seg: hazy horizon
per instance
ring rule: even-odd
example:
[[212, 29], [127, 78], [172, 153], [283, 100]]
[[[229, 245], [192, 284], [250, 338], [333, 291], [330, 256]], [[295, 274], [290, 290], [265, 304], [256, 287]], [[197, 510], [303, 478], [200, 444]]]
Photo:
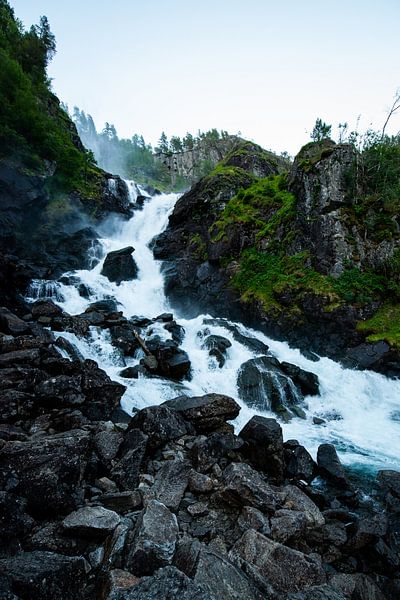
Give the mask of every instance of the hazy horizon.
[[[394, 93], [400, 85], [398, 26], [400, 19], [400, 3], [396, 0], [385, 0], [379, 3], [369, 0], [330, 0], [324, 3], [311, 0], [300, 3], [290, 0], [279, 6], [272, 2], [259, 0], [219, 2], [216, 6], [209, 0], [200, 3], [177, 0], [147, 4], [135, 1], [116, 0], [110, 5], [89, 0], [84, 3], [73, 0], [63, 3], [52, 0], [10, 0], [16, 15], [28, 27], [46, 14], [57, 40], [57, 53], [49, 68], [55, 94], [72, 109], [75, 104], [93, 117], [99, 131], [106, 121], [114, 124], [120, 137], [129, 137], [138, 132], [154, 145], [163, 129], [170, 136], [215, 128], [237, 133], [277, 152], [288, 151], [294, 155], [308, 139], [317, 116], [332, 125], [335, 136], [338, 123], [348, 122], [350, 129], [355, 129], [360, 114], [359, 129], [381, 128]], [[400, 128], [400, 115], [392, 118], [388, 133], [396, 133]]]

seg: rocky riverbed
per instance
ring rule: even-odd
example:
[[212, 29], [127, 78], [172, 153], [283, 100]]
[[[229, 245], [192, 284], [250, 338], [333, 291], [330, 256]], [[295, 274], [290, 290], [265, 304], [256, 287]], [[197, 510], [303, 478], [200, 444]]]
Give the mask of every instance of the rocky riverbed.
[[[231, 398], [217, 393], [190, 398], [183, 396], [139, 410], [131, 418], [118, 406], [125, 386], [111, 380], [93, 361], [85, 360], [60, 333], [67, 330], [83, 336], [94, 323], [113, 331], [114, 342], [127, 354], [143, 341], [140, 334], [145, 323], [126, 318], [109, 303], [95, 306], [83, 315], [72, 317], [50, 302], [35, 302], [23, 316], [3, 307], [0, 312], [1, 424], [0, 428], [1, 598], [13, 600], [140, 599], [194, 598], [199, 599], [396, 600], [400, 592], [399, 549], [400, 473], [381, 470], [376, 481], [361, 482], [341, 465], [335, 449], [329, 444], [320, 445], [316, 463], [298, 440], [283, 440], [281, 425], [275, 419], [255, 416], [237, 433], [230, 422], [238, 416], [241, 406]], [[151, 346], [135, 376], [164, 376], [178, 379], [189, 376], [190, 365], [179, 349], [179, 326], [166, 314], [159, 321], [174, 331], [177, 344]], [[213, 339], [209, 351], [223, 348]]]

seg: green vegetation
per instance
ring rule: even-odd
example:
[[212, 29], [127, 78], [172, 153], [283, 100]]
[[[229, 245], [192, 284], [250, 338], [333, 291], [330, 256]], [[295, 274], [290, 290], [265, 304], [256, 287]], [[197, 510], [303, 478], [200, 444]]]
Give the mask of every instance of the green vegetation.
[[46, 17], [41, 17], [39, 25], [31, 27], [29, 31], [24, 31], [20, 22], [14, 17], [14, 13], [6, 0], [0, 0], [0, 156], [11, 156], [25, 164], [28, 168], [46, 170], [46, 160], [57, 164], [52, 184], [65, 191], [88, 187], [91, 178], [96, 170], [93, 155], [80, 149], [68, 118], [59, 105], [57, 98], [52, 94], [46, 72], [47, 65], [55, 53], [55, 39], [50, 30]]
[[368, 333], [367, 340], [373, 342], [383, 340], [400, 349], [400, 305], [384, 304], [375, 314], [372, 318], [367, 321], [358, 323], [357, 330]]

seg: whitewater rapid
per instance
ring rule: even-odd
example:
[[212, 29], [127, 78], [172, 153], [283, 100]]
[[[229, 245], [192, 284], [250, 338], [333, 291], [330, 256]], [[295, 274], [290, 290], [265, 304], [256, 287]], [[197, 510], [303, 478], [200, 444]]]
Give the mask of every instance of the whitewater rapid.
[[[126, 317], [137, 315], [152, 318], [164, 312], [174, 312], [175, 320], [185, 328], [185, 336], [181, 346], [188, 354], [192, 365], [192, 379], [181, 383], [141, 377], [137, 380], [122, 378], [118, 375], [123, 367], [137, 364], [141, 358], [123, 357], [112, 344], [108, 332], [92, 327], [90, 337], [84, 340], [68, 333], [60, 333], [74, 344], [84, 357], [94, 359], [111, 377], [128, 387], [121, 404], [126, 411], [160, 403], [181, 394], [198, 395], [210, 392], [218, 392], [234, 397], [243, 408], [235, 424], [238, 430], [255, 414], [276, 415], [251, 409], [238, 399], [237, 375], [241, 365], [248, 360], [260, 355], [250, 350], [234, 339], [232, 332], [222, 326], [205, 323], [210, 315], [201, 315], [193, 319], [181, 319], [178, 310], [173, 311], [165, 295], [160, 261], [156, 261], [149, 246], [153, 238], [165, 229], [178, 196], [174, 194], [162, 194], [147, 198], [142, 210], [136, 210], [130, 221], [115, 217], [104, 223], [100, 231], [101, 237], [102, 259], [93, 269], [72, 272], [76, 285], [50, 282], [32, 282], [30, 298], [50, 297], [70, 314], [81, 314], [92, 302], [110, 297], [115, 299]], [[364, 469], [400, 468], [400, 380], [392, 380], [373, 372], [346, 369], [328, 358], [313, 362], [285, 343], [272, 340], [260, 332], [236, 324], [241, 333], [259, 340], [270, 346], [270, 352], [280, 360], [295, 364], [318, 375], [320, 383], [320, 396], [305, 397], [307, 420], [294, 418], [289, 424], [282, 424], [285, 439], [298, 439], [315, 457], [319, 443], [333, 442], [345, 464]], [[129, 245], [135, 248], [134, 257], [139, 269], [138, 279], [117, 285], [101, 275], [104, 258], [109, 251], [120, 249]], [[202, 346], [203, 337], [210, 334], [222, 335], [231, 342], [225, 365], [221, 368]], [[158, 323], [150, 326], [151, 332], [167, 340], [171, 335]], [[90, 292], [89, 298], [83, 298], [77, 289], [83, 283]], [[128, 182], [132, 200], [136, 199], [136, 185], [132, 182]], [[323, 418], [327, 422], [321, 426], [313, 424], [313, 416]]]

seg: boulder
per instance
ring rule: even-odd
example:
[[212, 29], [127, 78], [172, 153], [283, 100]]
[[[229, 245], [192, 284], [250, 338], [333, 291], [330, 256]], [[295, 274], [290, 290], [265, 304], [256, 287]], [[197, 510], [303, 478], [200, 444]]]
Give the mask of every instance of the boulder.
[[173, 341], [179, 345], [180, 344], [181, 344], [184, 338], [185, 334], [185, 329], [174, 321], [170, 321], [170, 322], [165, 323], [164, 328], [166, 330], [171, 334]]
[[149, 575], [159, 568], [167, 565], [171, 563], [174, 555], [178, 532], [179, 529], [176, 517], [166, 506], [156, 500], [151, 500], [141, 514], [136, 525], [132, 542], [129, 548], [129, 552], [126, 559], [127, 567], [133, 574], [140, 575]]
[[279, 480], [283, 478], [284, 465], [283, 442], [282, 429], [278, 422], [274, 419], [267, 418], [260, 416], [254, 416], [244, 427], [238, 435], [246, 442], [243, 452], [250, 460], [256, 468], [273, 477]]
[[229, 553], [230, 558], [239, 565], [248, 564], [254, 568], [257, 574], [271, 584], [276, 592], [282, 594], [293, 592], [315, 585], [325, 583], [326, 577], [320, 560], [314, 555], [307, 555], [271, 540], [260, 533], [250, 529], [236, 542]]
[[[322, 585], [320, 586], [313, 586], [300, 592], [292, 593], [285, 596], [283, 600], [347, 600], [347, 597], [339, 591], [334, 589], [328, 585]], [[364, 597], [362, 600], [366, 600]]]
[[302, 446], [300, 445], [286, 453], [286, 473], [289, 479], [303, 480], [309, 483], [315, 476], [317, 466], [308, 451]]
[[63, 527], [66, 532], [70, 534], [91, 538], [98, 539], [104, 538], [111, 533], [117, 527], [120, 522], [120, 516], [115, 512], [99, 506], [86, 506], [68, 515], [63, 521]]
[[191, 365], [189, 358], [186, 352], [179, 348], [176, 343], [172, 340], [161, 341], [158, 337], [153, 340], [149, 340], [147, 343], [147, 347], [155, 358], [157, 362], [154, 372], [160, 376], [176, 380], [180, 380], [189, 376]]
[[163, 405], [152, 406], [141, 410], [131, 419], [129, 426], [129, 430], [134, 429], [139, 429], [149, 437], [148, 444], [149, 449], [155, 449], [172, 440], [182, 437], [188, 433], [188, 427], [181, 415], [175, 410], [164, 403]]
[[81, 376], [73, 376], [59, 375], [46, 380], [35, 386], [35, 393], [40, 404], [48, 408], [59, 408], [76, 407], [82, 405], [86, 399], [81, 387]]
[[334, 446], [330, 444], [321, 444], [318, 449], [317, 454], [317, 460], [318, 468], [322, 476], [340, 487], [345, 488], [349, 488], [349, 482], [345, 471], [341, 463]]
[[31, 552], [23, 552], [10, 558], [0, 560], [0, 574], [4, 577], [8, 577], [11, 583], [11, 590], [22, 600], [81, 600], [84, 592], [86, 581], [86, 566], [85, 561], [82, 557], [68, 556], [46, 551], [35, 551]]
[[13, 335], [16, 336], [28, 334], [30, 329], [28, 324], [10, 311], [7, 307], [0, 307], [0, 332]]
[[377, 480], [380, 487], [386, 491], [388, 491], [396, 497], [400, 499], [400, 472], [392, 470], [380, 470], [377, 475]]
[[119, 250], [110, 252], [109, 252], [105, 258], [101, 274], [108, 278], [112, 282], [119, 284], [123, 281], [128, 281], [137, 278], [138, 268], [132, 256], [134, 248], [130, 246]]
[[21, 419], [25, 419], [30, 418], [34, 415], [35, 401], [34, 395], [21, 391], [10, 389], [0, 391], [0, 421], [3, 423], [13, 423]]
[[261, 477], [258, 472], [245, 463], [232, 463], [223, 471], [221, 495], [227, 502], [231, 502], [237, 505], [250, 505], [263, 511], [273, 512], [281, 500], [281, 495], [265, 481]]
[[282, 370], [291, 378], [294, 383], [301, 391], [304, 396], [309, 395], [319, 395], [319, 381], [318, 376], [311, 372], [306, 371], [295, 365], [283, 361], [280, 365]]
[[118, 460], [111, 471], [113, 479], [125, 490], [134, 490], [138, 487], [140, 470], [146, 451], [149, 438], [146, 434], [139, 430], [129, 426], [128, 430], [124, 437], [124, 442], [120, 448]]
[[107, 600], [179, 600], [217, 600], [196, 584], [189, 578], [180, 571], [174, 567], [168, 566], [157, 571], [153, 576], [140, 578], [139, 582], [130, 589], [122, 592], [115, 592], [109, 596]]
[[154, 484], [151, 489], [151, 495], [157, 500], [173, 511], [177, 510], [188, 485], [189, 475], [191, 467], [188, 461], [176, 459], [172, 461], [166, 461], [164, 465], [159, 469], [156, 475]]
[[118, 513], [122, 513], [139, 510], [142, 508], [142, 498], [139, 490], [132, 491], [112, 492], [101, 495], [98, 501], [107, 508]]
[[28, 502], [28, 509], [31, 514], [48, 517], [53, 514], [65, 513], [76, 508], [83, 500], [83, 491], [80, 486], [82, 475], [87, 463], [90, 438], [89, 433], [79, 430], [72, 430], [62, 433], [32, 438], [25, 442], [8, 442], [2, 449], [0, 453], [0, 486], [26, 498]]
[[287, 421], [294, 415], [300, 416], [304, 416], [300, 405], [303, 401], [303, 396], [300, 390], [296, 387], [291, 379], [281, 370], [279, 361], [272, 357], [263, 356], [246, 361], [241, 367], [238, 376], [237, 383], [239, 391], [239, 397], [249, 406], [263, 411], [270, 410], [276, 412], [278, 416]]
[[60, 307], [50, 300], [38, 300], [32, 304], [31, 309], [31, 313], [34, 319], [38, 319], [40, 317], [49, 317], [51, 318], [57, 316], [61, 316], [63, 313], [63, 311]]
[[283, 508], [302, 512], [306, 518], [308, 527], [319, 527], [325, 525], [325, 519], [320, 510], [312, 500], [301, 490], [297, 486], [291, 485], [287, 485], [281, 489], [282, 504]]
[[200, 436], [195, 440], [190, 451], [190, 455], [193, 463], [197, 470], [203, 473], [207, 472], [215, 465], [221, 464], [224, 467], [227, 459], [235, 458], [243, 446], [244, 442], [238, 437], [231, 433], [223, 433], [215, 432], [210, 434], [206, 437]]
[[222, 336], [216, 335], [210, 335], [205, 338], [203, 342], [202, 347], [208, 350], [210, 356], [214, 356], [216, 358], [220, 368], [225, 364], [226, 359], [226, 355], [227, 349], [231, 347], [232, 345], [230, 341]]
[[228, 421], [236, 418], [240, 411], [240, 407], [235, 400], [227, 396], [220, 394], [207, 394], [203, 396], [193, 397], [181, 396], [163, 403], [163, 406], [167, 407], [181, 414], [184, 418], [192, 423], [198, 432], [206, 432], [215, 430], [221, 427]]
[[140, 347], [140, 345], [137, 338], [134, 334], [134, 330], [132, 325], [127, 323], [125, 324], [112, 327], [109, 329], [112, 341], [112, 345], [120, 349], [125, 355], [130, 356], [134, 356], [136, 352]]
[[86, 310], [85, 313], [95, 312], [114, 313], [118, 311], [118, 304], [116, 300], [112, 298], [108, 298], [91, 303]]

